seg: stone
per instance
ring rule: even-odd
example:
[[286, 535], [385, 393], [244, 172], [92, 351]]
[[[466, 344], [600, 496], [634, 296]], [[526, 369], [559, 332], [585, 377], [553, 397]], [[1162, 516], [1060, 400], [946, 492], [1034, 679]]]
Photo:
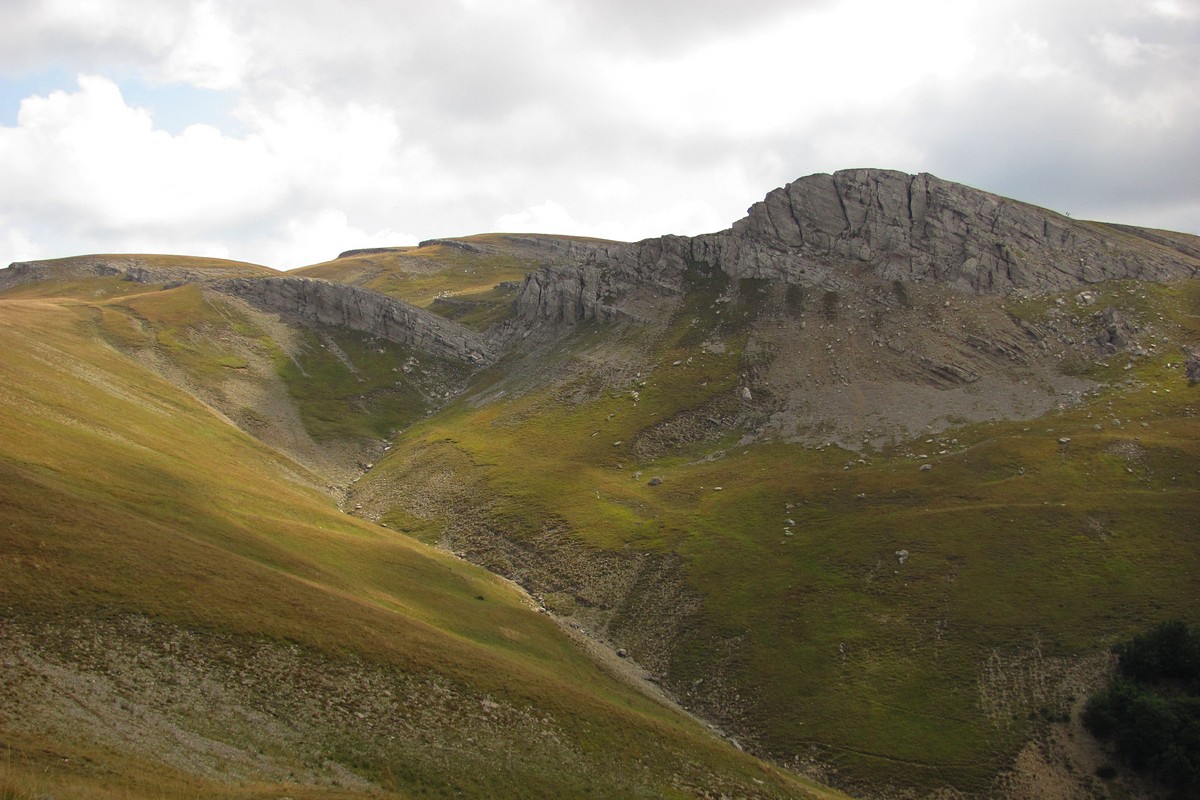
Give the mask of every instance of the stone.
[[743, 387], [741, 393], [742, 399], [747, 402], [753, 402], [753, 396], [751, 390], [747, 387]]
[[1137, 327], [1127, 322], [1119, 310], [1111, 306], [1096, 314], [1104, 330], [1095, 338], [1096, 343], [1110, 352], [1115, 352], [1129, 346], [1133, 335], [1137, 332]]
[[1187, 355], [1184, 364], [1185, 374], [1188, 380], [1190, 386], [1194, 386], [1200, 383], [1200, 346], [1194, 346], [1187, 351]]

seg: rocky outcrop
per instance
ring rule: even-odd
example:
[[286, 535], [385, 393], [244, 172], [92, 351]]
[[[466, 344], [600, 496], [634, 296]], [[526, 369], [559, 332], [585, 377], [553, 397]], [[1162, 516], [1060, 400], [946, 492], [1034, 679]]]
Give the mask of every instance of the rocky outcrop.
[[883, 279], [932, 279], [975, 292], [1060, 291], [1111, 279], [1163, 280], [1200, 274], [1200, 260], [1164, 236], [1133, 242], [1119, 230], [1102, 224], [1078, 222], [1053, 212], [924, 174], [914, 176], [892, 171], [860, 169], [808, 176], [772, 192], [731, 229], [732, 239], [807, 258], [841, 260], [867, 264]]
[[407, 252], [415, 248], [408, 246], [397, 246], [395, 247], [385, 247], [363, 248], [349, 250], [339, 253], [335, 260], [348, 258], [357, 256]]
[[49, 280], [74, 280], [108, 276], [121, 274], [122, 270], [103, 261], [78, 259], [69, 264], [61, 264], [54, 262], [35, 261], [29, 262], [13, 262], [6, 269], [0, 270], [0, 291], [26, 284]]
[[481, 365], [491, 363], [496, 356], [490, 344], [477, 334], [447, 319], [382, 294], [361, 288], [317, 279], [293, 277], [237, 279], [213, 282], [208, 286], [219, 291], [240, 297], [262, 309], [294, 317], [306, 322], [347, 327], [439, 356]]
[[773, 191], [727, 231], [694, 237], [669, 236], [594, 251], [579, 267], [546, 267], [528, 278], [517, 299], [521, 318], [571, 322], [639, 316], [639, 297], [680, 293], [686, 267], [697, 264], [716, 267], [732, 278], [761, 278], [788, 284], [842, 290], [867, 276], [886, 281], [930, 281], [970, 293], [1055, 292], [1113, 279], [1163, 280], [1200, 275], [1200, 237], [1075, 220], [1044, 209], [923, 174], [913, 176], [893, 171], [863, 169], [808, 176]]
[[1185, 373], [1190, 386], [1195, 386], [1200, 384], [1200, 345], [1197, 345], [1185, 350]]
[[515, 301], [517, 316], [523, 320], [573, 323], [584, 320], [608, 321], [621, 318], [643, 319], [637, 297], [630, 296], [630, 290], [637, 288], [641, 294], [674, 295], [681, 291], [683, 271], [690, 256], [690, 240], [684, 237], [666, 236], [633, 244], [614, 244], [591, 252], [581, 263], [547, 266], [527, 275]]
[[0, 291], [20, 285], [50, 280], [62, 281], [87, 279], [120, 275], [126, 280], [147, 284], [166, 284], [205, 281], [210, 279], [269, 274], [275, 272], [268, 268], [246, 263], [195, 257], [116, 255], [72, 257], [42, 261], [14, 262], [6, 269], [0, 271]]

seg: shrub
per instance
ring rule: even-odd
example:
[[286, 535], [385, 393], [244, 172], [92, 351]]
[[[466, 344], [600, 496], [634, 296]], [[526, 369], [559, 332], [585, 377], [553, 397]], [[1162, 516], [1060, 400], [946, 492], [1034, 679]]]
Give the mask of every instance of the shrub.
[[1200, 662], [1200, 635], [1181, 622], [1169, 622], [1114, 648], [1119, 658], [1119, 673], [1110, 684], [1089, 699], [1083, 715], [1084, 726], [1097, 738], [1111, 742], [1117, 756], [1135, 770], [1154, 778], [1184, 797], [1195, 796], [1200, 789]]
[[1163, 623], [1148, 633], [1135, 637], [1132, 641], [1117, 645], [1113, 650], [1118, 654], [1121, 674], [1133, 680], [1145, 683], [1153, 683], [1166, 680], [1177, 680], [1190, 684], [1194, 692], [1200, 679], [1200, 632], [1193, 630], [1180, 620]]

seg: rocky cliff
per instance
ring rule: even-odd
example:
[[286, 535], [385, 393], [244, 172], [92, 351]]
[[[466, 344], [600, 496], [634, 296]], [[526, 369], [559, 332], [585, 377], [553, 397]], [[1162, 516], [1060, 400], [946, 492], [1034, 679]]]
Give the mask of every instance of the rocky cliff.
[[924, 174], [914, 176], [894, 171], [859, 169], [807, 176], [770, 193], [727, 231], [694, 237], [669, 236], [598, 250], [577, 268], [546, 268], [528, 278], [516, 302], [521, 318], [572, 322], [580, 320], [639, 316], [637, 298], [625, 302], [635, 288], [639, 294], [678, 294], [687, 265], [703, 262], [735, 278], [763, 278], [788, 284], [839, 290], [867, 275], [883, 281], [931, 281], [971, 294], [1063, 291], [1111, 279], [1165, 280], [1200, 275], [1200, 237], [1074, 220], [1057, 213]]
[[447, 319], [382, 294], [361, 288], [317, 279], [293, 277], [218, 280], [210, 284], [212, 289], [243, 298], [262, 309], [292, 316], [306, 322], [343, 326], [443, 357], [464, 360], [480, 365], [490, 363], [497, 356], [491, 344], [479, 335]]

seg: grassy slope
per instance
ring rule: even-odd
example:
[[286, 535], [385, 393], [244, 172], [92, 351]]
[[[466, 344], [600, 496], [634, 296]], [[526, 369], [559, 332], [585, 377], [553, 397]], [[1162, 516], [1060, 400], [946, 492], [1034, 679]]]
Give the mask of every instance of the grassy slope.
[[504, 247], [504, 236], [496, 234], [485, 234], [461, 239], [466, 242], [496, 247], [498, 251], [485, 254], [465, 251], [445, 244], [436, 243], [402, 252], [364, 254], [316, 264], [293, 270], [290, 274], [355, 284], [396, 297], [421, 307], [429, 307], [437, 296], [445, 294], [457, 295], [488, 291], [501, 281], [520, 281], [531, 267], [529, 263]]
[[[452, 318], [470, 327], [481, 328], [504, 318], [515, 295], [515, 290], [497, 288], [502, 282], [521, 282], [526, 274], [542, 265], [540, 258], [515, 245], [507, 234], [480, 234], [455, 240], [487, 248], [485, 252], [470, 252], [438, 242], [400, 252], [360, 254], [293, 270], [292, 274], [360, 285]], [[435, 302], [440, 297], [450, 297], [459, 303], [453, 305]], [[569, 240], [575, 237], [550, 237]], [[533, 235], [521, 235], [526, 238], [537, 238]]]
[[[731, 391], [740, 365], [738, 320], [753, 318], [754, 308], [730, 308], [720, 324], [731, 347], [725, 354], [703, 354], [691, 322], [720, 287], [700, 286], [658, 347], [658, 365], [637, 392], [613, 391], [581, 405], [560, 400], [571, 386], [498, 401], [478, 409], [460, 403], [406, 435], [369, 480], [375, 482], [418, 480], [427, 466], [452, 451], [458, 463], [478, 465], [463, 480], [495, 499], [494, 512], [515, 538], [533, 537], [546, 518], [564, 520], [579, 539], [612, 550], [674, 551], [685, 557], [690, 587], [704, 597], [702, 618], [680, 648], [669, 678], [692, 703], [709, 704], [702, 678], [733, 641], [738, 655], [728, 667], [749, 718], [758, 721], [756, 744], [782, 758], [815, 754], [838, 769], [848, 785], [891, 783], [926, 789], [947, 783], [981, 793], [1041, 718], [1060, 717], [1071, 700], [1065, 680], [1072, 665], [1161, 617], [1196, 618], [1200, 586], [1200, 429], [1194, 416], [1200, 399], [1182, 376], [1178, 344], [1200, 340], [1200, 282], [1168, 287], [1102, 286], [1102, 301], [1130, 305], [1165, 337], [1153, 354], [1124, 371], [1125, 358], [1075, 368], [1118, 384], [1087, 405], [1028, 423], [988, 423], [871, 454], [863, 464], [849, 453], [778, 444], [735, 447], [736, 438], [682, 446], [650, 461], [640, 461], [632, 446], [641, 432]], [[419, 535], [437, 538], [440, 522], [415, 520], [397, 508], [394, 519]], [[583, 330], [573, 339], [575, 352], [586, 353], [590, 334]], [[645, 483], [651, 475], [665, 476], [658, 488]]]
[[[535, 752], [435, 780], [417, 762], [355, 764], [367, 777], [414, 775], [398, 792], [516, 794], [533, 785], [545, 796], [572, 796], [589, 786], [600, 794], [671, 794], [680, 781], [696, 785], [714, 776], [729, 789], [799, 795], [799, 785], [707, 737], [698, 727], [641, 698], [596, 669], [498, 578], [397, 535], [341, 515], [326, 498], [293, 485], [281, 476], [294, 468], [104, 342], [129, 323], [126, 312], [101, 302], [0, 299], [0, 519], [0, 611], [11, 620], [101, 619], [133, 614], [203, 635], [290, 643], [332, 664], [364, 661], [407, 674], [436, 673], [478, 695], [532, 707], [566, 722], [562, 730], [585, 756], [581, 773]], [[31, 782], [76, 796], [118, 797], [211, 794], [214, 786], [85, 742], [32, 740], [7, 734], [5, 796], [19, 796]], [[46, 756], [48, 745], [103, 766], [73, 773]], [[167, 317], [175, 299], [146, 296], [141, 307]], [[635, 777], [623, 773], [631, 753], [647, 754], [650, 766]], [[225, 786], [216, 793], [251, 798], [269, 789]]]
[[[248, 368], [245, 350], [248, 346], [274, 363], [276, 373], [281, 377], [308, 433], [319, 441], [381, 439], [419, 419], [441, 402], [441, 395], [460, 384], [467, 374], [463, 366], [352, 330], [332, 327], [321, 330], [300, 329], [300, 346], [289, 356], [278, 342], [237, 307], [218, 296], [207, 295], [194, 283], [171, 288], [141, 287], [139, 293], [114, 295], [101, 311], [100, 333], [112, 344], [127, 351], [152, 348], [178, 366], [196, 384], [216, 388], [230, 372]], [[243, 415], [255, 415], [255, 408], [244, 408]]]

